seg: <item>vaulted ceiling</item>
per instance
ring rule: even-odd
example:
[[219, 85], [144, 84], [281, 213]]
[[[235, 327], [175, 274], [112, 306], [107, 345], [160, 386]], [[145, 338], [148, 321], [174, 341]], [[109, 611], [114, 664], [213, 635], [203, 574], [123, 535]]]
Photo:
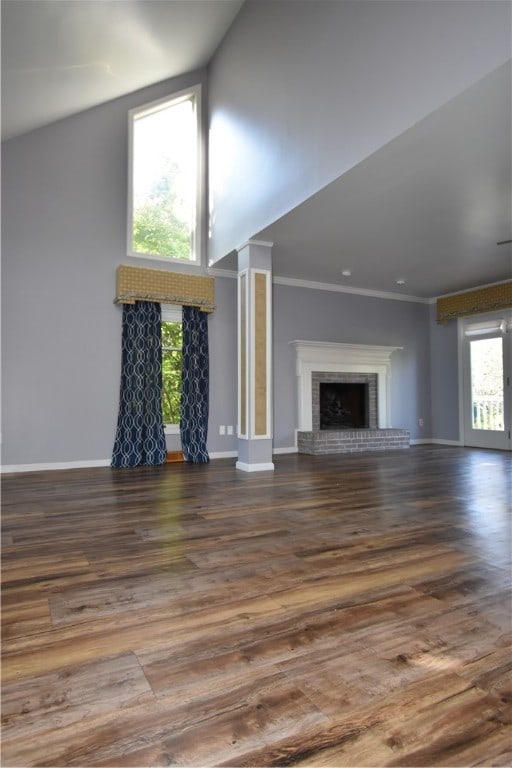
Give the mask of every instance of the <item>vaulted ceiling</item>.
[[2, 20], [2, 139], [9, 138], [160, 81], [197, 69], [207, 64], [243, 4], [242, 0], [84, 0], [3, 0], [1, 8]]
[[[511, 244], [496, 245], [512, 238], [512, 208], [511, 71], [509, 62], [421, 121], [277, 221], [251, 237], [274, 241], [274, 274], [285, 279], [331, 284], [355, 291], [369, 291], [426, 298], [507, 279], [512, 275]], [[207, 65], [243, 4], [243, 0], [71, 0], [2, 0], [2, 135], [5, 140], [142, 87]], [[219, 263], [219, 268], [233, 268], [233, 255]]]

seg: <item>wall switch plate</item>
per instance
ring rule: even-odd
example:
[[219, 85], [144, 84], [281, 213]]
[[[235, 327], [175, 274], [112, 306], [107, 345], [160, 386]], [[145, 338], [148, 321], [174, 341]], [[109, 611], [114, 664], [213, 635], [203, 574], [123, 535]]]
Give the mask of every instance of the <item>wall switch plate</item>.
[[219, 428], [219, 434], [221, 435], [225, 435], [226, 432], [225, 425], [220, 425]]
[[419, 421], [419, 426], [422, 427], [424, 426], [424, 422], [423, 418], [420, 418]]
[[227, 428], [227, 434], [229, 435], [233, 435], [233, 427], [232, 425], [228, 425]]

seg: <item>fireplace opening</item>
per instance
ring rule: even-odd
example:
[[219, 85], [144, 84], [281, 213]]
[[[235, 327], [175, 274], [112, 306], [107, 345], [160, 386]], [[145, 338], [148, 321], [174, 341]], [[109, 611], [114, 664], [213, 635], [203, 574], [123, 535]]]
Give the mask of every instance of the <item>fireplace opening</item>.
[[361, 428], [369, 428], [369, 383], [320, 382], [319, 388], [320, 402], [320, 430]]

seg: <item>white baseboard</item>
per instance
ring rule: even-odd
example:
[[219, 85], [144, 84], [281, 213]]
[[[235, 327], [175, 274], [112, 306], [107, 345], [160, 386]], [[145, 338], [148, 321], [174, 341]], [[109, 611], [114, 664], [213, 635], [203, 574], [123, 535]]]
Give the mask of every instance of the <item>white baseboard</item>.
[[75, 469], [99, 467], [109, 467], [111, 463], [111, 458], [100, 460], [87, 460], [68, 462], [42, 463], [7, 465], [2, 466], [0, 470], [1, 474], [14, 473], [69, 469]]
[[464, 444], [460, 441], [429, 438], [430, 439], [410, 439], [410, 446], [423, 445], [444, 445], [458, 447], [463, 447]]
[[271, 462], [266, 463], [262, 463], [246, 464], [248, 463], [238, 461], [236, 464], [236, 468], [240, 470], [248, 472], [263, 471], [274, 471], [274, 464]]
[[217, 459], [228, 458], [235, 458], [239, 455], [237, 451], [219, 451], [217, 452], [209, 452], [209, 456], [211, 460]]
[[[57, 470], [107, 467], [111, 466], [111, 458], [98, 460], [87, 460], [68, 462], [41, 463], [6, 465], [0, 467], [0, 473], [3, 474]], [[436, 439], [410, 439], [410, 446], [425, 445], [442, 445], [460, 447], [464, 445], [461, 441]], [[261, 471], [274, 469], [273, 463], [248, 465], [237, 461], [236, 467], [245, 471]], [[210, 459], [238, 458], [238, 451], [210, 452]], [[298, 453], [296, 446], [276, 448], [272, 451], [274, 455]]]
[[[76, 469], [100, 467], [110, 467], [111, 463], [111, 459], [106, 459], [102, 460], [89, 460], [70, 462], [40, 463], [27, 464], [7, 465], [0, 467], [0, 473], [2, 474], [57, 470], [68, 469]], [[228, 451], [224, 452], [214, 452], [210, 453], [210, 459], [231, 458], [236, 458], [238, 455], [237, 451]]]

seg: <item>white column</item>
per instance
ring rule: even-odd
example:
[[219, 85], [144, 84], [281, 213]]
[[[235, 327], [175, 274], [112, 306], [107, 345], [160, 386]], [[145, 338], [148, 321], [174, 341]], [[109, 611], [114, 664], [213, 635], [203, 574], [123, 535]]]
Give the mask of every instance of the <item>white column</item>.
[[238, 249], [238, 460], [235, 467], [244, 471], [273, 470], [272, 453], [272, 300], [271, 242], [249, 241]]

